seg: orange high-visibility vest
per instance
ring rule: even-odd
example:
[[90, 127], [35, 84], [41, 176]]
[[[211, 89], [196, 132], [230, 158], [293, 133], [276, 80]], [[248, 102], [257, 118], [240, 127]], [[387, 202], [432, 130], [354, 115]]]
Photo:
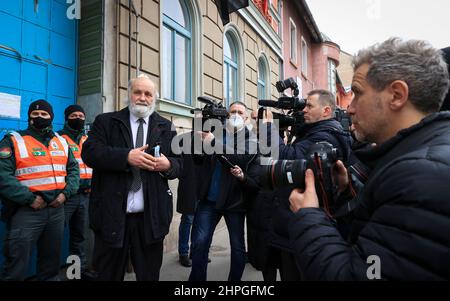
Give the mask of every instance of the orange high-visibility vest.
[[68, 135], [64, 134], [61, 136], [64, 137], [67, 141], [73, 153], [75, 158], [77, 161], [79, 165], [80, 173], [80, 179], [91, 179], [92, 177], [92, 169], [87, 166], [83, 161], [81, 157], [83, 143], [87, 140], [87, 136], [83, 136], [81, 137], [79, 145], [74, 142]]
[[12, 141], [14, 145], [14, 150], [16, 165], [15, 177], [19, 180], [22, 185], [26, 186], [33, 192], [42, 191], [61, 190], [65, 188], [66, 184], [65, 180], [67, 173], [66, 168], [68, 160], [68, 145], [65, 139], [56, 133], [54, 137], [50, 140], [48, 148], [33, 137], [28, 135], [22, 137], [18, 132], [10, 132]]

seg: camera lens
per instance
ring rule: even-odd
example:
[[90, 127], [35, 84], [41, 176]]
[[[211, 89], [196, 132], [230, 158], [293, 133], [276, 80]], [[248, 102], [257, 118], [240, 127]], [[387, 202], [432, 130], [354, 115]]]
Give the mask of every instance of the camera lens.
[[261, 181], [263, 186], [271, 189], [275, 189], [281, 187], [290, 186], [302, 189], [305, 187], [304, 179], [306, 168], [306, 160], [273, 160], [270, 165], [263, 166], [262, 176]]

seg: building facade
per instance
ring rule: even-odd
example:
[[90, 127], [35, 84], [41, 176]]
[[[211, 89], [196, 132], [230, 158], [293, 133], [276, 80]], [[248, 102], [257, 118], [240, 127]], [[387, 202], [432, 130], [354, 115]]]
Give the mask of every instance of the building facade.
[[336, 95], [337, 90], [336, 85], [336, 68], [339, 64], [340, 46], [333, 42], [320, 31], [305, 0], [283, 0], [283, 19], [284, 63], [283, 69], [285, 78], [292, 77], [296, 80], [299, 87], [301, 96], [306, 97], [307, 93], [314, 89], [326, 89], [331, 91]]
[[[98, 103], [94, 107], [102, 108], [99, 113], [126, 107], [128, 80], [143, 72], [154, 80], [159, 89], [159, 97], [156, 111], [173, 122], [179, 132], [190, 130], [192, 126], [192, 118], [191, 109], [204, 107], [202, 103], [198, 102], [197, 97], [205, 95], [222, 102], [227, 106], [234, 101], [242, 101], [251, 109], [257, 109], [257, 99], [275, 99], [279, 96], [274, 85], [280, 77], [279, 61], [282, 57], [281, 38], [272, 26], [257, 3], [250, 1], [250, 6], [230, 15], [230, 23], [223, 27], [215, 3], [210, 0], [148, 1], [103, 1], [103, 77], [97, 92], [80, 96], [80, 102], [90, 106], [93, 100]], [[166, 250], [176, 249], [179, 219], [179, 215], [175, 214], [170, 233], [166, 239]], [[170, 186], [175, 193], [177, 184], [173, 181]], [[102, 1], [93, 1], [93, 5], [99, 5]], [[80, 27], [86, 21], [82, 17]]]
[[344, 51], [340, 51], [340, 63], [337, 69], [337, 104], [342, 108], [346, 109], [352, 100], [354, 95], [351, 89], [351, 86], [354, 73], [352, 63], [353, 55], [350, 54]]
[[[243, 101], [252, 111], [258, 108], [257, 99], [277, 99], [279, 95], [274, 83], [283, 78], [294, 77], [300, 85], [303, 97], [313, 88], [328, 88], [332, 82], [329, 62], [334, 62], [334, 70], [339, 64], [339, 46], [323, 38], [305, 2], [290, 0], [250, 0], [249, 6], [230, 15], [230, 24], [223, 26], [215, 3], [211, 0], [35, 0], [0, 1], [0, 138], [9, 130], [27, 127], [27, 109], [30, 102], [39, 98], [48, 99], [54, 107], [56, 129], [60, 129], [64, 122], [63, 112], [66, 106], [77, 102], [85, 108], [88, 124], [99, 114], [121, 109], [127, 105], [128, 80], [142, 73], [153, 79], [158, 87], [159, 95], [157, 103], [158, 112], [173, 122], [179, 132], [191, 130], [192, 119], [191, 109], [204, 107], [196, 98], [204, 94], [228, 105], [235, 100]], [[175, 215], [171, 230], [166, 240], [166, 250], [173, 250], [176, 246], [179, 215]], [[170, 186], [175, 193], [177, 182], [173, 181]], [[0, 237], [3, 230], [0, 225]]]

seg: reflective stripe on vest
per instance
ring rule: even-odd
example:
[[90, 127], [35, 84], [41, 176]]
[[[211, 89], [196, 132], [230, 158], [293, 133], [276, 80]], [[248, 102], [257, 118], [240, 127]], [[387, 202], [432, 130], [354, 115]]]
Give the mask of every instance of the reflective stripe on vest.
[[25, 175], [29, 175], [35, 173], [45, 172], [52, 171], [66, 171], [66, 165], [55, 164], [53, 165], [46, 165], [36, 166], [18, 169], [16, 169], [15, 176]]
[[77, 150], [72, 149], [72, 152], [79, 165], [80, 175], [80, 179], [91, 179], [92, 177], [92, 169], [87, 166], [83, 161], [81, 157], [81, 155], [83, 144], [87, 139], [87, 137], [86, 136], [82, 136], [80, 140], [80, 144], [79, 145], [74, 142], [68, 135], [65, 134], [61, 136], [64, 137], [69, 144], [70, 145], [77, 146]]
[[32, 136], [28, 135], [21, 136], [18, 132], [11, 133], [10, 137], [14, 147], [14, 152], [16, 164], [15, 176], [21, 184], [29, 188], [31, 192], [58, 190], [64, 189], [66, 185], [65, 180], [67, 173], [66, 167], [68, 160], [68, 150], [67, 142], [64, 143], [56, 136], [51, 139], [48, 148]]
[[64, 148], [65, 154], [68, 155], [68, 144], [66, 140], [57, 133], [55, 131], [55, 135], [59, 140], [63, 146]]
[[47, 177], [49, 178], [44, 178], [28, 180], [21, 181], [21, 184], [28, 187], [40, 186], [45, 185], [58, 184], [65, 183], [65, 177]]
[[25, 142], [22, 136], [18, 133], [14, 131], [11, 131], [10, 134], [16, 139], [18, 148], [20, 155], [21, 158], [29, 158], [28, 153]]

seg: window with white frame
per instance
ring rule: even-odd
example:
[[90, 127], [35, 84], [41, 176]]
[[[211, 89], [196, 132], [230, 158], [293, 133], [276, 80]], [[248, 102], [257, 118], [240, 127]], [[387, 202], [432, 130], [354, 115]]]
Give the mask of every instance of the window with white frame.
[[239, 68], [237, 43], [235, 38], [231, 32], [226, 32], [224, 36], [223, 49], [224, 60], [223, 75], [224, 80], [223, 84], [224, 90], [224, 97], [225, 103], [227, 107], [233, 102], [238, 100], [238, 70]]
[[301, 56], [302, 62], [302, 73], [306, 76], [308, 73], [308, 47], [306, 41], [302, 38], [301, 44], [301, 48], [302, 58]]
[[281, 0], [270, 0], [270, 8], [269, 10], [273, 20], [272, 27], [277, 33], [277, 34], [281, 36], [282, 35], [281, 26], [282, 22], [281, 21]]
[[191, 73], [192, 69], [192, 26], [191, 17], [185, 0], [171, 0], [169, 1], [162, 1], [163, 20], [161, 54], [162, 58], [162, 74], [161, 81], [163, 98], [190, 105], [192, 102]]
[[295, 24], [291, 18], [289, 23], [290, 45], [290, 60], [294, 63], [298, 62], [297, 61], [297, 29]]
[[328, 62], [328, 90], [334, 94], [335, 96], [336, 94], [336, 64], [333, 60], [329, 59]]
[[258, 61], [257, 86], [257, 96], [259, 100], [264, 99], [269, 99], [268, 93], [268, 89], [270, 85], [269, 74], [268, 64], [266, 58], [263, 56], [261, 56]]

